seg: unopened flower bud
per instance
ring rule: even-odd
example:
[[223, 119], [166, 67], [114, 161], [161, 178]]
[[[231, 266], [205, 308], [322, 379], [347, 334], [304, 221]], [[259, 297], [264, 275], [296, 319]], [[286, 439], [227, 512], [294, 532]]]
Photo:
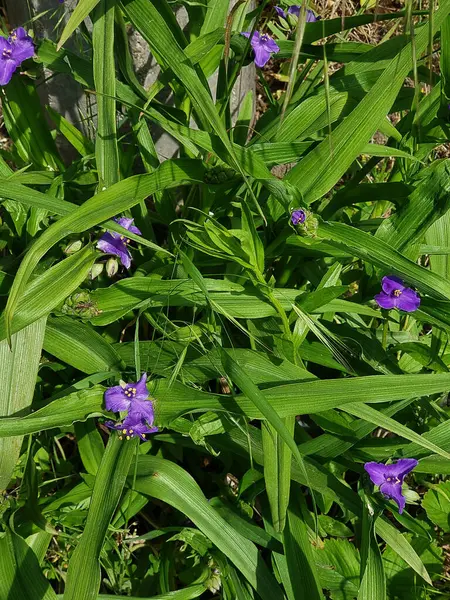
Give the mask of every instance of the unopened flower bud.
[[102, 273], [104, 266], [102, 263], [97, 263], [92, 266], [89, 276], [91, 280], [93, 280], [99, 276]]
[[79, 251], [82, 247], [82, 241], [80, 240], [76, 240], [67, 245], [67, 246], [64, 251], [67, 255], [73, 254]]
[[118, 263], [117, 259], [113, 257], [109, 258], [106, 264], [106, 270], [108, 277], [112, 278], [113, 277], [117, 274], [119, 266]]

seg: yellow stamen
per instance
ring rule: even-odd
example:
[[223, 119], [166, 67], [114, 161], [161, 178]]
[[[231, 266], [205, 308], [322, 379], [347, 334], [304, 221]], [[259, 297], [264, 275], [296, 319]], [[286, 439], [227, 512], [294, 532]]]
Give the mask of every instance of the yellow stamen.
[[402, 293], [402, 291], [398, 289], [397, 289], [393, 291], [393, 294], [395, 297], [399, 297]]
[[127, 434], [127, 430], [125, 427], [122, 431], [123, 434]]
[[127, 435], [126, 438], [126, 440], [130, 441], [129, 440], [131, 439], [129, 435]]
[[123, 436], [119, 436], [119, 440], [123, 440]]

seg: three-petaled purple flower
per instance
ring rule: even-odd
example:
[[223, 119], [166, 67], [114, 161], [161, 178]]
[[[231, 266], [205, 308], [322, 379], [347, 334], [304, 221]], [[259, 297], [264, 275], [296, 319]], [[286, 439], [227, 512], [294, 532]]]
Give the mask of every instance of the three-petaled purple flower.
[[[275, 10], [278, 16], [279, 16], [286, 20], [289, 14], [296, 16], [298, 19], [301, 9], [301, 5], [292, 5], [287, 10], [287, 14], [280, 6], [275, 6]], [[307, 9], [306, 16], [306, 22], [314, 22], [318, 20], [314, 13], [311, 9]]]
[[26, 32], [24, 28], [20, 27], [11, 33], [7, 39], [0, 36], [0, 85], [3, 86], [9, 83], [16, 68], [25, 60], [34, 56], [34, 45], [31, 37]]
[[[129, 269], [131, 265], [131, 255], [128, 249], [129, 239], [119, 233], [107, 231], [99, 240], [96, 247], [103, 252], [108, 254], [112, 254], [118, 256], [123, 266]], [[141, 231], [136, 226], [132, 225], [134, 219], [122, 217], [123, 218], [114, 219], [117, 223], [126, 229], [137, 235], [141, 235]]]
[[306, 217], [306, 212], [302, 209], [297, 209], [292, 212], [291, 217], [291, 221], [294, 226], [305, 223]]
[[146, 384], [147, 375], [145, 372], [137, 383], [127, 383], [122, 382], [121, 385], [112, 387], [106, 390], [104, 397], [107, 410], [113, 412], [123, 412], [128, 411], [123, 423], [115, 423], [111, 421], [106, 421], [105, 425], [111, 429], [120, 430], [127, 440], [133, 437], [138, 436], [145, 441], [145, 435], [151, 433], [158, 431], [157, 427], [153, 425], [154, 415], [153, 402], [149, 399], [149, 395]]
[[382, 280], [382, 291], [374, 297], [377, 303], [381, 308], [388, 309], [397, 308], [406, 312], [414, 312], [420, 305], [420, 297], [416, 291], [405, 286], [403, 281], [399, 278], [395, 276], [385, 276]]
[[402, 494], [402, 486], [404, 477], [418, 465], [418, 461], [414, 459], [405, 459], [399, 459], [396, 463], [387, 464], [372, 462], [365, 463], [364, 468], [369, 475], [372, 482], [379, 487], [382, 494], [386, 497], [394, 500], [397, 504], [399, 508], [399, 514], [402, 514], [404, 508], [406, 503], [404, 496]]
[[[266, 34], [261, 34], [257, 31], [255, 31], [252, 36], [250, 42], [255, 55], [254, 61], [256, 66], [261, 68], [265, 66], [273, 53], [279, 53], [280, 48], [272, 38]], [[250, 32], [241, 32], [245, 37], [250, 38]]]

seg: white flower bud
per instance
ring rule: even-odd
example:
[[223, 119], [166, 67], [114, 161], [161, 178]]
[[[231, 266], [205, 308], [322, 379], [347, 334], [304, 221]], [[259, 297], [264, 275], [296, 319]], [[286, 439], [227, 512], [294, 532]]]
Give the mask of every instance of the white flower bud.
[[118, 262], [116, 258], [110, 257], [112, 258], [109, 258], [106, 264], [106, 270], [108, 277], [112, 278], [113, 277], [117, 274], [119, 267]]
[[67, 255], [73, 254], [79, 251], [82, 247], [82, 241], [80, 240], [76, 240], [67, 245], [67, 246], [64, 251]]
[[99, 276], [102, 273], [104, 266], [102, 263], [95, 263], [91, 269], [90, 274], [90, 276], [89, 274], [91, 280], [93, 280]]

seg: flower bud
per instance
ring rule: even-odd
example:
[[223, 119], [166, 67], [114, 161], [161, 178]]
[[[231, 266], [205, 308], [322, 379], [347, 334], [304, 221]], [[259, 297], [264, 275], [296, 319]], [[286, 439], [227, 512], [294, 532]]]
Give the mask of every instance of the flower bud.
[[91, 280], [93, 280], [99, 276], [102, 273], [104, 266], [102, 263], [96, 263], [91, 268], [89, 276]]
[[70, 255], [75, 253], [79, 251], [82, 247], [82, 241], [80, 240], [76, 240], [68, 244], [64, 251], [66, 255]]
[[117, 274], [119, 266], [116, 258], [111, 257], [107, 260], [106, 265], [106, 272], [108, 276], [108, 277], [112, 278]]

